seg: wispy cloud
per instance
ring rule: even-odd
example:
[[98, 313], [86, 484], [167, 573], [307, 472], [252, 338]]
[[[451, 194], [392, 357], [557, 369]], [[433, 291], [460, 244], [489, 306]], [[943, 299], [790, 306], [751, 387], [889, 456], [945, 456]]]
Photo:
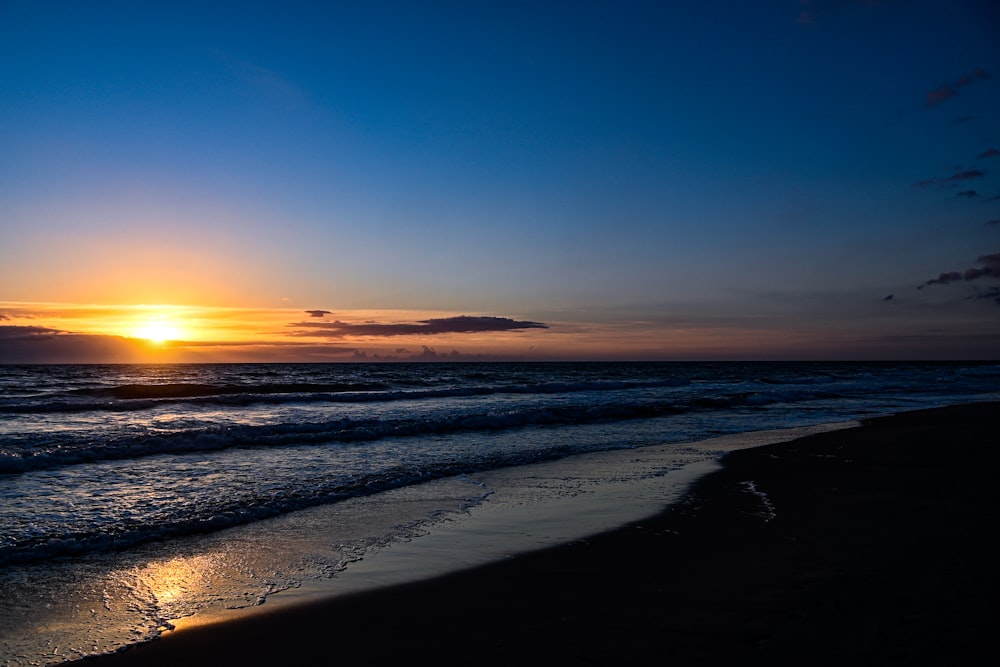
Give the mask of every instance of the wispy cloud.
[[986, 173], [978, 169], [971, 169], [958, 172], [945, 180], [950, 183], [984, 177]]
[[800, 0], [803, 7], [796, 19], [796, 23], [807, 25], [817, 25], [822, 17], [832, 11], [851, 7], [870, 6], [877, 6], [884, 3], [880, 0]]
[[991, 74], [980, 68], [976, 68], [970, 74], [964, 75], [952, 82], [940, 84], [937, 88], [927, 93], [925, 99], [925, 107], [930, 107], [935, 106], [951, 98], [958, 96], [958, 90], [978, 80], [986, 80], [991, 78]]
[[1000, 151], [995, 148], [990, 148], [985, 151], [977, 156], [980, 159], [985, 159], [1000, 155]]
[[276, 70], [247, 61], [222, 51], [216, 51], [216, 56], [229, 70], [234, 79], [243, 83], [251, 90], [256, 100], [266, 101], [288, 110], [308, 108], [311, 106], [309, 98], [301, 88]]
[[959, 170], [947, 177], [932, 178], [922, 179], [913, 183], [913, 187], [920, 189], [924, 189], [936, 185], [943, 188], [951, 188], [962, 182], [984, 177], [987, 172], [981, 169], [975, 168], [964, 169], [960, 167]]
[[323, 318], [325, 315], [332, 314], [332, 312], [327, 310], [307, 310], [303, 312], [305, 312], [314, 318]]
[[357, 323], [349, 323], [340, 321], [328, 322], [302, 322], [288, 325], [292, 327], [308, 329], [293, 335], [304, 336], [315, 336], [336, 338], [347, 336], [366, 336], [383, 337], [417, 335], [435, 335], [453, 333], [475, 333], [512, 331], [528, 329], [547, 329], [548, 325], [536, 322], [514, 320], [509, 318], [480, 316], [458, 316], [452, 317], [421, 320], [409, 323], [379, 323], [375, 322]]
[[979, 193], [975, 190], [967, 190], [963, 191], [957, 192], [957, 196], [962, 197], [968, 198], [970, 199], [980, 197]]

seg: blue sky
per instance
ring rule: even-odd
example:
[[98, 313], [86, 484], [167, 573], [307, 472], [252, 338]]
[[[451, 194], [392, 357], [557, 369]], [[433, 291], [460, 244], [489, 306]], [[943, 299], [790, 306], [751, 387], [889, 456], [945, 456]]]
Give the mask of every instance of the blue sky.
[[[182, 339], [154, 353], [167, 360], [402, 358], [430, 347], [474, 358], [933, 358], [1000, 357], [1000, 31], [1000, 9], [992, 2], [774, 0], [770, 2], [236, 3], [32, 2], [0, 1], [0, 361], [73, 341], [101, 343], [100, 353], [32, 354], [43, 359], [135, 358], [113, 340], [137, 329], [102, 318], [109, 308], [188, 307]], [[396, 336], [346, 336], [336, 323], [410, 324], [466, 316], [545, 324], [537, 327], [418, 334], [401, 345]], [[240, 308], [242, 336], [208, 326]], [[328, 321], [329, 338], [296, 325]]]

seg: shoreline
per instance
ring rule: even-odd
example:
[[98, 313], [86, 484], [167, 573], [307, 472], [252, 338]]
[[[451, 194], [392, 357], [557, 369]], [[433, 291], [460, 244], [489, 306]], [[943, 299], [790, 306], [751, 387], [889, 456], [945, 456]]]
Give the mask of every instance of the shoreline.
[[[733, 433], [703, 440], [579, 454], [559, 459], [453, 477], [298, 512], [251, 525], [123, 553], [117, 560], [94, 560], [25, 572], [13, 580], [14, 604], [22, 607], [24, 615], [0, 618], [0, 644], [14, 664], [66, 663], [86, 656], [105, 654], [199, 626], [221, 623], [308, 602], [426, 579], [585, 538], [652, 516], [677, 499], [727, 451], [791, 439], [807, 433], [847, 427], [858, 422], [834, 422], [815, 425]], [[20, 586], [34, 580], [35, 596]]]
[[798, 660], [829, 665], [850, 660], [883, 664], [952, 663], [992, 654], [991, 602], [997, 592], [991, 532], [1000, 521], [996, 476], [1000, 455], [992, 445], [1000, 417], [1000, 403], [977, 403], [903, 413], [864, 421], [864, 426], [728, 453], [720, 470], [695, 481], [683, 500], [650, 519], [585, 539], [423, 581], [268, 610], [241, 619], [179, 631], [117, 653], [77, 661], [94, 666], [176, 664], [310, 662], [319, 654], [329, 659], [406, 660], [428, 655], [437, 663], [524, 664], [717, 664], [721, 659]]
[[[726, 452], [792, 440], [806, 435], [848, 428], [860, 422], [848, 421], [724, 435], [690, 443], [674, 443], [579, 454], [560, 459], [478, 473], [473, 476], [490, 489], [490, 500], [459, 513], [448, 513], [445, 521], [428, 523], [416, 537], [384, 546], [352, 563], [333, 580], [307, 582], [269, 597], [266, 605], [237, 611], [244, 616], [307, 601], [367, 592], [381, 588], [426, 580], [582, 540], [647, 519], [680, 499], [697, 480], [719, 468], [719, 457]], [[174, 621], [177, 630], [227, 620], [225, 614], [214, 619], [195, 616]], [[552, 496], [541, 498], [547, 489]]]

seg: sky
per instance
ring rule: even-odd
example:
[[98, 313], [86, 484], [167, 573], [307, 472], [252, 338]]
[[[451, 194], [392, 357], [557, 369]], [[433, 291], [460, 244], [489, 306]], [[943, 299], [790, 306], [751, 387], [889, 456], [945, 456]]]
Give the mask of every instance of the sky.
[[206, 361], [515, 360], [1000, 359], [1000, 8], [993, 0], [721, 0], [713, 2], [249, 2], [147, 2], [0, 0], [0, 363]]

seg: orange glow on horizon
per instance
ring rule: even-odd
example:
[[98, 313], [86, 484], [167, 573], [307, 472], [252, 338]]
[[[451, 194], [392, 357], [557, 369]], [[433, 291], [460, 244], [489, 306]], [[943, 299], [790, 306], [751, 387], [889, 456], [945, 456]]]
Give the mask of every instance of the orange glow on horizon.
[[156, 304], [111, 305], [0, 301], [0, 363], [73, 363], [274, 362], [504, 360], [662, 360], [874, 358], [912, 358], [914, 353], [891, 338], [872, 338], [868, 332], [846, 330], [831, 338], [829, 330], [803, 326], [780, 329], [761, 321], [722, 325], [694, 322], [679, 326], [644, 320], [594, 321], [540, 318], [547, 327], [472, 331], [444, 327], [427, 334], [428, 321], [460, 320], [468, 314], [444, 311], [388, 310], [307, 310], [285, 306], [251, 308]]

